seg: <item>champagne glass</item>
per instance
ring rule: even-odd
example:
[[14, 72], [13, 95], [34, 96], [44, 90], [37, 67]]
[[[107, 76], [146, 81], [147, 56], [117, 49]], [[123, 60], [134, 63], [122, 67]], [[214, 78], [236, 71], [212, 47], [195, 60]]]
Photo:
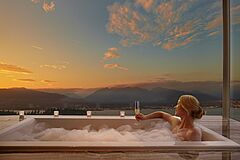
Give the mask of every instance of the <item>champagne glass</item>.
[[140, 112], [140, 105], [139, 101], [135, 101], [135, 115], [138, 115]]
[[[139, 101], [135, 101], [135, 106], [134, 110], [135, 112], [135, 116], [139, 114], [140, 114], [140, 105]], [[138, 128], [139, 130], [140, 124], [139, 122], [135, 122], [134, 124], [137, 130]]]

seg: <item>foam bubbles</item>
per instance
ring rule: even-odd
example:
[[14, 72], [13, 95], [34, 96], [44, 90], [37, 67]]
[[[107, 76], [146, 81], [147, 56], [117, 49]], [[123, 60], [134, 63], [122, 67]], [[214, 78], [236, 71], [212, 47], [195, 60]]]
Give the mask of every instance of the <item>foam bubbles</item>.
[[77, 129], [69, 130], [62, 128], [49, 128], [43, 123], [36, 123], [33, 128], [28, 132], [17, 132], [12, 135], [7, 139], [15, 140], [34, 141], [70, 141], [93, 142], [137, 142], [148, 142], [171, 141], [175, 141], [176, 137], [172, 134], [167, 124], [162, 122], [157, 123], [149, 124], [148, 127], [141, 127], [136, 129], [129, 125], [122, 125], [115, 129], [113, 128], [109, 128], [106, 125], [100, 129], [96, 130], [90, 125], [85, 126], [81, 129]]

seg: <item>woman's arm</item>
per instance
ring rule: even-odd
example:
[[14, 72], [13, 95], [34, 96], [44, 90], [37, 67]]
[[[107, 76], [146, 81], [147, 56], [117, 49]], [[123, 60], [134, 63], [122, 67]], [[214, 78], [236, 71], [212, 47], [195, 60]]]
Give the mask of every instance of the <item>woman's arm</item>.
[[155, 112], [154, 112], [147, 115], [145, 115], [141, 113], [136, 115], [135, 118], [138, 120], [145, 120], [150, 119], [161, 118], [170, 123], [171, 124], [172, 124], [175, 118], [170, 114], [165, 112], [159, 111]]

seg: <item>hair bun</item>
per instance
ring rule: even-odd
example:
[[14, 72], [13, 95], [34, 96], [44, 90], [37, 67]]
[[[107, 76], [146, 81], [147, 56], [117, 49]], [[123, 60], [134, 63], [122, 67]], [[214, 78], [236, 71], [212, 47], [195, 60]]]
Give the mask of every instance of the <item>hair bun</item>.
[[199, 107], [199, 110], [197, 111], [193, 111], [192, 116], [194, 118], [201, 119], [202, 116], [206, 114], [206, 112], [201, 108], [203, 107]]

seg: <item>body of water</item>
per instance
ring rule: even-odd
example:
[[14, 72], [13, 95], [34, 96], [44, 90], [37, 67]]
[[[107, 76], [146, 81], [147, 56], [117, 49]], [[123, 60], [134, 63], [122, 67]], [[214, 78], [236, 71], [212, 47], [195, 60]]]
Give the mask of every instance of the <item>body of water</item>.
[[[92, 111], [92, 115], [116, 115], [120, 115], [120, 110], [105, 110], [101, 111]], [[175, 113], [175, 109], [141, 109], [141, 112], [144, 114], [148, 114], [157, 111], [162, 111], [167, 112], [173, 114]], [[222, 108], [205, 108], [206, 112], [207, 112], [206, 115], [222, 115]], [[240, 121], [240, 108], [231, 108], [230, 114], [231, 112], [231, 118], [236, 120]], [[134, 110], [123, 110], [125, 111], [125, 115], [134, 115]]]

